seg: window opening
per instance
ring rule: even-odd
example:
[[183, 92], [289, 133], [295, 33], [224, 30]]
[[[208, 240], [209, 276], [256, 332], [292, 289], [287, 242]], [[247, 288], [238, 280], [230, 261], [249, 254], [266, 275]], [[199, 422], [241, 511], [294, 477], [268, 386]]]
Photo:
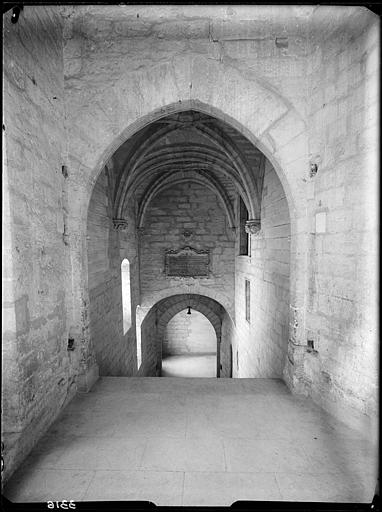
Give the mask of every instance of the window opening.
[[249, 280], [245, 280], [245, 311], [246, 319], [249, 323], [250, 321], [250, 282]]
[[239, 255], [249, 255], [249, 234], [245, 230], [245, 225], [249, 218], [249, 214], [244, 202], [240, 196], [239, 199], [239, 217], [240, 221], [239, 224], [240, 228], [239, 237]]
[[138, 372], [140, 368], [142, 363], [142, 356], [141, 335], [141, 323], [139, 317], [138, 312], [140, 308], [140, 305], [137, 305], [136, 310], [136, 350], [137, 368]]
[[128, 260], [124, 259], [121, 264], [121, 274], [122, 296], [123, 324], [123, 334], [125, 334], [131, 326], [131, 300], [130, 277], [130, 265]]

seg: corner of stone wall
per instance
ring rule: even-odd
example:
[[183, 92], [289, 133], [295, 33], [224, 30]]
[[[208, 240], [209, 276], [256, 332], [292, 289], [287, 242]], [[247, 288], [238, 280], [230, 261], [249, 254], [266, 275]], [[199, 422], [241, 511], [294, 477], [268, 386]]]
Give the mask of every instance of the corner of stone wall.
[[310, 396], [311, 392], [311, 387], [309, 381], [306, 380], [303, 369], [304, 367], [303, 363], [304, 359], [304, 355], [306, 348], [305, 346], [297, 346], [289, 342], [288, 347], [288, 352], [286, 361], [283, 372], [283, 377], [287, 386], [293, 394], [306, 396]]
[[99, 366], [95, 363], [89, 368], [87, 368], [85, 372], [81, 374], [77, 377], [77, 391], [80, 393], [85, 393], [89, 392], [98, 379], [99, 377]]

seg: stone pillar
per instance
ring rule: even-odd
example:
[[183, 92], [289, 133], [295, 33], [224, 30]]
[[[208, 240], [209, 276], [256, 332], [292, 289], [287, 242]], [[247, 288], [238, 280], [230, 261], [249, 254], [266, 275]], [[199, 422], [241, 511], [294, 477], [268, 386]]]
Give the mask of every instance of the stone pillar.
[[291, 251], [290, 274], [290, 304], [289, 327], [288, 350], [283, 375], [287, 384], [294, 393], [309, 394], [308, 383], [305, 377], [304, 363], [306, 355], [306, 330], [305, 326], [306, 318], [307, 287], [308, 273], [308, 252], [309, 236], [306, 231], [308, 223], [307, 212], [301, 214], [291, 225]]
[[217, 336], [217, 350], [216, 354], [217, 368], [217, 372], [216, 376], [219, 378], [220, 378], [221, 368], [220, 369], [221, 361], [221, 334], [220, 334], [218, 335]]
[[70, 251], [71, 275], [70, 292], [71, 302], [68, 306], [68, 314], [71, 335], [74, 339], [74, 345], [77, 356], [76, 364], [78, 365], [77, 390], [81, 392], [88, 392], [99, 377], [99, 372], [95, 354], [90, 337], [89, 326], [89, 304], [88, 281], [87, 238], [87, 212], [89, 195], [84, 184], [80, 182], [81, 176], [81, 170], [71, 174], [69, 165], [68, 194], [70, 201], [68, 205], [67, 231], [67, 238]]

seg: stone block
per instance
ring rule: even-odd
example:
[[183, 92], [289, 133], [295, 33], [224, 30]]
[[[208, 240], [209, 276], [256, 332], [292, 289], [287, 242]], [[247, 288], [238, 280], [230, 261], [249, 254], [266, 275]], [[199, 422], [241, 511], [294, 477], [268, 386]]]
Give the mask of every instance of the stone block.
[[82, 66], [82, 59], [80, 58], [67, 58], [65, 61], [65, 66], [64, 71], [65, 77], [72, 77], [77, 75], [80, 73]]
[[317, 212], [315, 215], [315, 230], [316, 234], [320, 234], [325, 233], [327, 228], [326, 225], [326, 212]]

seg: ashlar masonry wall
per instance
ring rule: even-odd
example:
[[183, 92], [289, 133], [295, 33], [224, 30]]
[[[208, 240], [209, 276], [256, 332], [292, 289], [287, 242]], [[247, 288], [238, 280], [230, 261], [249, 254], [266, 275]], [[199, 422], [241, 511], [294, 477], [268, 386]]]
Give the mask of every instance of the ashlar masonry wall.
[[237, 345], [235, 342], [235, 335], [234, 324], [229, 316], [226, 311], [223, 316], [221, 330], [220, 361], [221, 368], [220, 369], [220, 377], [226, 378], [237, 377], [238, 375], [237, 369], [235, 365], [236, 363], [235, 355], [237, 350]]
[[[290, 225], [288, 206], [284, 190], [271, 164], [266, 161], [262, 195], [261, 218], [261, 234], [250, 235], [250, 256], [236, 256], [235, 267], [235, 303], [236, 311], [234, 351], [235, 359], [234, 370], [235, 376], [242, 377], [280, 378], [284, 368], [288, 344], [289, 322]], [[245, 285], [246, 279], [249, 283], [249, 319], [247, 319], [246, 292]], [[239, 249], [237, 240], [237, 254]]]
[[358, 21], [354, 18], [353, 26], [344, 24], [342, 32], [328, 39], [322, 32], [322, 39], [311, 54], [309, 72], [310, 92], [308, 101], [310, 134], [310, 160], [318, 165], [318, 172], [309, 182], [308, 203], [310, 240], [306, 336], [314, 345], [314, 350], [306, 350], [302, 380], [309, 394], [319, 403], [346, 421], [353, 419], [355, 425], [360, 425], [364, 432], [369, 432], [364, 420], [371, 419], [374, 424], [374, 438], [376, 434], [378, 383], [378, 337], [377, 333], [378, 261], [378, 146], [379, 78], [380, 54], [379, 22], [365, 8], [364, 15], [370, 16], [370, 25], [354, 38], [354, 26]]
[[71, 269], [65, 229], [68, 206], [67, 197], [67, 184], [69, 177], [64, 177], [62, 170], [65, 149], [64, 112], [62, 20], [56, 7], [29, 6], [24, 9], [17, 24], [10, 23], [12, 10], [3, 15], [4, 30], [3, 135], [3, 274], [2, 363], [2, 440], [4, 444], [4, 463], [3, 482], [9, 477], [54, 420], [63, 406], [71, 399], [76, 389], [76, 373], [78, 365], [78, 353], [67, 350], [70, 327], [70, 295]]
[[[224, 210], [215, 194], [201, 185], [194, 183], [186, 183], [170, 187], [154, 197], [148, 208], [145, 219], [144, 229], [140, 239], [141, 296], [142, 304], [153, 304], [152, 299], [153, 295], [164, 290], [167, 296], [178, 292], [180, 285], [186, 293], [193, 293], [194, 288], [198, 286], [198, 293], [204, 295], [203, 290], [207, 291], [206, 295], [217, 294], [223, 298], [224, 303], [233, 306], [234, 272], [234, 237]], [[177, 250], [189, 245], [196, 250], [210, 250], [210, 276], [206, 278], [189, 278], [167, 277], [164, 270], [166, 250]], [[193, 233], [188, 237], [183, 236], [185, 231]]]
[[[112, 180], [106, 168], [100, 175], [95, 185], [89, 206], [87, 239], [88, 245], [89, 324], [91, 338], [95, 349], [100, 375], [116, 376], [121, 375], [126, 376], [135, 374], [137, 370], [136, 344], [135, 329], [135, 312], [139, 297], [139, 287], [136, 232], [135, 227], [135, 216], [134, 207], [124, 213], [128, 224], [125, 231], [115, 229], [112, 220]], [[124, 334], [121, 277], [121, 263], [126, 257], [129, 261], [130, 271], [130, 292], [131, 326]]]
[[157, 369], [159, 368], [157, 356], [158, 348], [157, 323], [157, 309], [154, 307], [145, 315], [140, 327], [141, 331], [141, 354], [142, 360], [140, 368], [138, 370], [138, 375], [145, 376], [157, 376]]

